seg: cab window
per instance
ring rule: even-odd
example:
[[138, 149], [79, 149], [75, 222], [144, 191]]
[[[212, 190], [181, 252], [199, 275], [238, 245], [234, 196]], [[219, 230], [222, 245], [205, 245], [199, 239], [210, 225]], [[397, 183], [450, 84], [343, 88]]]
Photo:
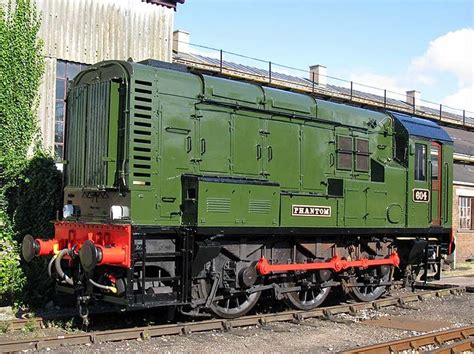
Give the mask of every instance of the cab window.
[[427, 148], [426, 145], [417, 143], [415, 145], [415, 167], [414, 165], [415, 180], [420, 181], [426, 181], [426, 152]]
[[438, 161], [439, 151], [438, 147], [431, 146], [431, 162], [432, 172], [431, 176], [432, 180], [438, 180]]

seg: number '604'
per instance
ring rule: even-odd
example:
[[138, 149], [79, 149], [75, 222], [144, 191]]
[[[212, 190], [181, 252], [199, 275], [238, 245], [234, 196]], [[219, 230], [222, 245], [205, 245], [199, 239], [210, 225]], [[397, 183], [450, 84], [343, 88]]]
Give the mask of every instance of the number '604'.
[[429, 190], [423, 189], [414, 189], [413, 192], [413, 200], [416, 202], [428, 202], [430, 199], [430, 194]]

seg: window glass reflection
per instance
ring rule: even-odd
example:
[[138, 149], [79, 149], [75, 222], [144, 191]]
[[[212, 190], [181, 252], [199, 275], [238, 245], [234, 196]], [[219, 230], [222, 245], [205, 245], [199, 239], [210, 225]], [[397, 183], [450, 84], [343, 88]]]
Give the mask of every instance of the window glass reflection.
[[425, 181], [426, 179], [426, 145], [416, 143], [415, 146], [415, 180], [421, 181]]
[[56, 82], [56, 99], [64, 100], [66, 95], [66, 80], [64, 79], [57, 79]]
[[66, 62], [58, 60], [57, 63], [56, 69], [56, 73], [57, 77], [62, 78], [66, 78]]
[[56, 122], [60, 121], [63, 122], [64, 120], [64, 109], [65, 103], [63, 102], [56, 102], [55, 113], [55, 118]]
[[432, 180], [438, 180], [438, 175], [439, 171], [438, 162], [439, 151], [437, 147], [431, 147], [431, 155], [432, 175]]
[[67, 85], [68, 81], [73, 79], [79, 72], [87, 67], [87, 65], [76, 63], [58, 60], [56, 66], [56, 87], [55, 96], [56, 100], [55, 109], [55, 135], [54, 133], [55, 143], [54, 148], [56, 160], [60, 162], [63, 158], [64, 144], [64, 134], [66, 105]]
[[62, 144], [64, 141], [64, 123], [59, 121], [58, 120], [55, 124], [55, 143], [57, 143]]
[[70, 81], [71, 80], [78, 74], [81, 69], [81, 65], [76, 63], [68, 63], [67, 68], [67, 77]]
[[61, 144], [55, 144], [54, 150], [55, 160], [58, 161], [62, 161], [63, 157], [63, 145]]

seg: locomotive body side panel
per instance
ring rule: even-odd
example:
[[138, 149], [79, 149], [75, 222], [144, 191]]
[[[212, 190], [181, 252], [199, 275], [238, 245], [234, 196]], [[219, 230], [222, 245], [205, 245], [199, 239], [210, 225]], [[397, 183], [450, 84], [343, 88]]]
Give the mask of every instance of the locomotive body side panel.
[[185, 224], [200, 227], [278, 227], [280, 223], [279, 219], [280, 213], [280, 189], [277, 184], [248, 179], [213, 177], [202, 177], [190, 175], [184, 175], [182, 179], [183, 185], [183, 220]]
[[[439, 144], [440, 170], [445, 177], [438, 182], [438, 189], [432, 193], [432, 180], [427, 177], [431, 167], [431, 143], [425, 139], [414, 141], [391, 115], [314, 99], [310, 96], [242, 82], [137, 64], [113, 62], [85, 72], [76, 83], [69, 97], [71, 122], [70, 160], [67, 172], [67, 202], [81, 207], [84, 221], [108, 219], [110, 207], [116, 204], [130, 208], [129, 220], [135, 225], [182, 226], [182, 192], [181, 175], [186, 174], [248, 178], [277, 183], [282, 194], [301, 194], [318, 201], [322, 198], [340, 198], [332, 227], [359, 228], [430, 228], [433, 211], [439, 218], [439, 226], [450, 227], [449, 179], [450, 145]], [[421, 146], [424, 150], [425, 180], [414, 179], [415, 150]], [[298, 227], [299, 218], [282, 209], [279, 223]], [[327, 227], [329, 222], [315, 217], [304, 220], [305, 227]], [[430, 202], [413, 201], [413, 193], [426, 191], [430, 192]], [[103, 114], [91, 107], [101, 96], [107, 103]], [[107, 136], [82, 134], [85, 124]], [[98, 193], [81, 194], [85, 190], [92, 190]], [[105, 88], [99, 89], [96, 76]]]

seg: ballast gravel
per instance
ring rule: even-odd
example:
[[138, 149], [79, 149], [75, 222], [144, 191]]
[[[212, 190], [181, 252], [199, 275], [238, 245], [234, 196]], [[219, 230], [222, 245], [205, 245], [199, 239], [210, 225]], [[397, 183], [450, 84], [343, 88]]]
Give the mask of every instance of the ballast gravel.
[[[363, 310], [354, 316], [347, 314], [335, 315], [335, 321], [316, 319], [310, 319], [297, 323], [284, 322], [278, 323], [272, 323], [265, 326], [255, 326], [231, 329], [227, 332], [210, 332], [176, 336], [167, 336], [155, 338], [117, 342], [92, 344], [50, 349], [62, 353], [123, 352], [160, 352], [164, 353], [177, 352], [204, 352], [208, 353], [227, 352], [333, 352], [424, 334], [423, 332], [377, 327], [364, 324], [364, 320], [392, 316], [397, 316], [411, 320], [437, 320], [449, 323], [449, 328], [459, 327], [474, 324], [474, 293], [466, 293], [460, 295], [438, 298], [434, 297], [424, 301], [411, 303], [404, 307], [390, 307], [377, 310]], [[43, 352], [49, 351], [47, 347]]]

